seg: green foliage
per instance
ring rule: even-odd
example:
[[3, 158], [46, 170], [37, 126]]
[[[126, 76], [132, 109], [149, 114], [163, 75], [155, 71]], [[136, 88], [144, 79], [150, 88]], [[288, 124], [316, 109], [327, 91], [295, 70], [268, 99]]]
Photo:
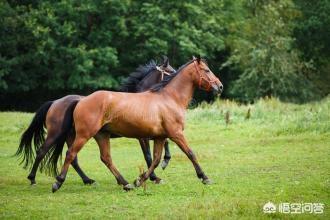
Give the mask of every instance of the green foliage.
[[305, 60], [310, 60], [314, 63], [315, 69], [312, 74], [308, 75], [308, 76], [318, 88], [323, 95], [330, 94], [330, 73], [329, 75], [330, 67], [330, 43], [329, 39], [330, 33], [330, 3], [328, 0], [310, 1], [296, 0], [297, 7], [301, 10], [301, 16], [297, 20], [295, 24], [294, 36], [297, 40], [296, 43], [299, 49], [303, 52], [303, 56]]
[[[26, 5], [3, 3], [2, 12], [3, 23], [8, 26], [8, 30], [4, 29], [1, 35], [3, 44], [1, 46], [1, 50], [3, 62], [6, 66], [4, 78], [1, 83], [5, 84], [8, 92], [27, 91], [39, 88], [51, 89], [62, 89], [110, 87], [117, 85], [111, 70], [118, 65], [117, 52], [115, 48], [111, 46], [112, 35], [110, 29], [111, 23], [106, 21], [101, 25], [98, 23], [97, 16], [111, 19], [106, 13], [111, 13], [115, 16], [121, 13], [120, 7], [116, 5], [101, 5], [97, 7], [96, 2], [62, 1], [57, 2], [49, 1], [41, 1], [34, 5]], [[95, 15], [96, 11], [100, 15]]]
[[[7, 2], [1, 2], [1, 31], [0, 35], [2, 42], [0, 47], [1, 57], [0, 88], [5, 92], [16, 92], [33, 90], [43, 88], [49, 90], [66, 89], [103, 88], [101, 87], [112, 88], [117, 85], [118, 79], [149, 59], [168, 54], [175, 65], [184, 64], [193, 54], [207, 55], [212, 59], [215, 53], [223, 50], [224, 44], [221, 35], [222, 28], [221, 21], [221, 5], [212, 1], [197, 1], [189, 3], [149, 1], [145, 2], [116, 0], [108, 1], [83, 1], [63, 0], [61, 1], [41, 1], [20, 3], [15, 1]], [[197, 21], [196, 16], [202, 18]], [[216, 13], [220, 16], [212, 16]]]
[[267, 96], [274, 96], [287, 101], [307, 101], [327, 95], [329, 91], [330, 48], [328, 38], [330, 31], [330, 3], [326, 0], [321, 0], [316, 3], [299, 0], [280, 0], [276, 1], [264, 0], [235, 1], [225, 0], [162, 1], [158, 0], [139, 1], [121, 0], [67, 0], [55, 1], [47, 0], [41, 1], [37, 0], [21, 1], [9, 0], [0, 2], [0, 102], [12, 103], [13, 108], [21, 101], [16, 97], [28, 97], [28, 94], [52, 94], [47, 96], [33, 97], [40, 102], [47, 98], [55, 98], [67, 93], [78, 92], [88, 93], [101, 88], [114, 89], [124, 77], [139, 65], [145, 63], [150, 59], [158, 59], [163, 55], [168, 55], [173, 66], [178, 67], [186, 62], [194, 55], [199, 54], [207, 58], [212, 70], [217, 73], [221, 70], [220, 78], [225, 85], [225, 96], [248, 102]]
[[243, 72], [239, 76], [238, 80], [232, 82], [231, 89], [232, 96], [244, 101], [249, 101], [267, 96], [274, 96], [287, 101], [306, 101], [315, 98], [316, 90], [306, 76], [312, 69], [311, 64], [300, 59], [300, 53], [293, 45], [294, 40], [291, 36], [292, 32], [292, 20], [297, 16], [298, 12], [290, 0], [275, 1], [248, 1], [246, 6], [249, 10], [247, 11], [246, 18], [237, 24], [239, 28], [228, 41], [231, 46], [233, 51], [230, 58], [223, 66], [235, 65]]
[[[224, 121], [226, 112], [230, 112], [230, 121], [237, 126], [244, 126], [248, 123], [256, 126], [265, 133], [276, 136], [285, 135], [293, 135], [295, 134], [309, 132], [317, 134], [327, 134], [330, 130], [330, 116], [328, 113], [330, 110], [330, 95], [319, 102], [311, 102], [305, 105], [284, 103], [276, 98], [266, 98], [257, 100], [254, 104], [242, 105], [233, 101], [217, 99], [212, 104], [202, 103], [196, 108], [190, 111], [188, 119], [195, 122], [199, 120], [211, 122], [216, 121], [224, 125]], [[271, 126], [264, 121], [276, 121], [276, 126]], [[247, 121], [246, 115], [250, 108], [250, 117]], [[297, 112], [297, 114], [293, 114], [293, 112]]]
[[297, 6], [301, 11], [301, 15], [298, 19], [295, 29], [295, 36], [297, 39], [297, 43], [303, 52], [306, 57], [314, 59], [322, 59], [325, 55], [328, 59], [330, 56], [330, 44], [328, 36], [330, 35], [330, 13], [329, 15], [330, 7], [330, 3], [328, 0], [310, 1], [296, 0]]

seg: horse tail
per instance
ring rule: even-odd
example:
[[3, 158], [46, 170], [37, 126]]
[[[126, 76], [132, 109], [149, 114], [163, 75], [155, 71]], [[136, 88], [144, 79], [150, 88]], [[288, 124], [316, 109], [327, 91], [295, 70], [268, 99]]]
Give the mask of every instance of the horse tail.
[[[49, 109], [53, 102], [54, 101], [49, 101], [45, 103], [38, 109], [29, 126], [22, 135], [21, 137], [19, 146], [14, 156], [18, 156], [22, 158], [22, 160], [20, 164], [24, 163], [24, 168], [26, 168], [32, 165], [32, 162], [35, 157], [34, 153], [35, 152], [39, 149], [44, 142], [45, 140], [44, 134], [45, 134], [44, 126], [46, 118], [47, 113]], [[34, 147], [34, 151], [33, 151], [32, 145], [32, 141], [33, 139]]]
[[46, 155], [44, 160], [41, 163], [40, 169], [41, 171], [45, 170], [47, 174], [56, 176], [59, 172], [58, 167], [58, 165], [61, 165], [62, 160], [62, 155], [63, 149], [66, 139], [73, 128], [73, 113], [76, 106], [79, 101], [80, 100], [76, 100], [71, 103], [65, 111], [64, 116], [63, 122], [60, 133], [58, 135], [53, 143], [50, 147], [50, 149]]

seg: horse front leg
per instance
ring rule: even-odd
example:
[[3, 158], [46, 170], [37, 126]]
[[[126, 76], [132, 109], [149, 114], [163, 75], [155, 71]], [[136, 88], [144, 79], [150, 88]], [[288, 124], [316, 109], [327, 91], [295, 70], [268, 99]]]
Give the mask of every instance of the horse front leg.
[[196, 172], [198, 178], [201, 179], [203, 184], [211, 184], [211, 180], [206, 176], [199, 164], [195, 155], [191, 149], [188, 145], [186, 140], [183, 134], [180, 131], [180, 133], [171, 138], [171, 140], [175, 142], [180, 148], [187, 156], [191, 161], [192, 162]]
[[162, 152], [164, 145], [165, 139], [163, 138], [157, 138], [155, 139], [154, 140], [154, 144], [153, 159], [152, 163], [148, 170], [139, 176], [134, 182], [135, 186], [139, 187], [140, 186], [141, 186], [144, 181], [147, 180], [156, 167], [159, 165], [161, 158]]

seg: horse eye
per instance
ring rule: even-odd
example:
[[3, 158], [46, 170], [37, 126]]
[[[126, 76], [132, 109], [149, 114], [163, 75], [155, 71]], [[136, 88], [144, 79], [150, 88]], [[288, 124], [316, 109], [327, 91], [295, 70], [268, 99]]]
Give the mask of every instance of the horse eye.
[[211, 71], [209, 69], [205, 69], [205, 72], [208, 73]]

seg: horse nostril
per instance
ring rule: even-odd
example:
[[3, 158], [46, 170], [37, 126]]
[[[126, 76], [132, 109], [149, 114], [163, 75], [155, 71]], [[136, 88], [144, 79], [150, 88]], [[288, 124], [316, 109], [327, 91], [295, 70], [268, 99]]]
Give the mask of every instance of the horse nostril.
[[223, 89], [223, 85], [222, 84], [219, 86], [219, 90], [222, 91]]

